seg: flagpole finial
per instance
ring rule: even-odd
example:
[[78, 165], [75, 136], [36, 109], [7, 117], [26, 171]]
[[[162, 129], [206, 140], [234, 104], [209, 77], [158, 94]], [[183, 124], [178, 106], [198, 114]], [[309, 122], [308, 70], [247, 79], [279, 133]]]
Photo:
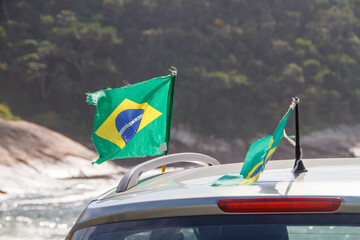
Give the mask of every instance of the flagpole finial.
[[297, 97], [293, 97], [291, 103], [290, 107], [291, 107], [293, 110], [296, 106], [297, 105], [300, 103], [300, 99]]
[[177, 76], [177, 70], [174, 66], [170, 66], [172, 67], [168, 70], [170, 71], [172, 76]]
[[292, 99], [292, 103], [293, 102], [296, 104], [300, 103], [300, 99], [297, 97], [293, 97]]

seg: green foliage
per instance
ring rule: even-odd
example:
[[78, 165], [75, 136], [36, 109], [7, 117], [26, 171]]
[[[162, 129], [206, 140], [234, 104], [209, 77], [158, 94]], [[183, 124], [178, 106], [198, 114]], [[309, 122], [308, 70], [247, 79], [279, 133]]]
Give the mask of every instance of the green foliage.
[[358, 123], [360, 119], [360, 23], [360, 2], [355, 0], [325, 0], [307, 1], [299, 0], [287, 1], [283, 0], [257, 1], [233, 0], [218, 1], [212, 0], [150, 0], [134, 1], [126, 0], [28, 1], [4, 1], [7, 13], [0, 20], [0, 101], [11, 102], [11, 107], [24, 118], [33, 120], [63, 131], [73, 137], [82, 139], [90, 136], [94, 109], [85, 104], [85, 93], [109, 87], [119, 87], [168, 73], [167, 69], [172, 65], [178, 68], [179, 76], [176, 84], [174, 114], [174, 124], [182, 123], [205, 134], [231, 138], [252, 138], [258, 133], [271, 133], [286, 109], [292, 96], [301, 96], [302, 110], [302, 123], [306, 130], [321, 128], [337, 123]]
[[3, 38], [3, 40], [6, 36], [6, 29], [5, 31], [4, 27], [0, 26], [0, 38]]
[[329, 69], [326, 69], [322, 70], [316, 74], [314, 78], [316, 82], [321, 84], [324, 83], [324, 80], [326, 76], [331, 74], [331, 71]]
[[41, 22], [42, 24], [46, 25], [53, 24], [54, 22], [54, 17], [50, 15], [42, 15], [40, 16]]
[[290, 63], [284, 68], [283, 72], [283, 76], [284, 76], [286, 80], [291, 81], [296, 81], [300, 83], [304, 83], [303, 70], [300, 66], [294, 63]]
[[304, 61], [303, 65], [306, 67], [311, 67], [320, 68], [321, 64], [318, 60], [314, 59], [308, 59]]
[[8, 67], [8, 64], [3, 62], [0, 62], [0, 71], [7, 71]]
[[0, 103], [0, 118], [6, 120], [20, 120], [20, 118], [16, 116], [13, 115], [10, 109], [6, 104], [2, 103]]
[[232, 88], [237, 85], [249, 85], [249, 83], [246, 75], [242, 74], [238, 74], [236, 70], [231, 70], [233, 71], [225, 72], [219, 71], [207, 73], [204, 73], [202, 76], [203, 78], [208, 79], [217, 83], [215, 88]]
[[357, 64], [355, 60], [356, 59], [354, 59], [348, 55], [343, 53], [343, 55], [342, 53], [339, 60], [340, 64], [347, 64], [356, 66], [355, 65]]
[[272, 41], [272, 50], [273, 50], [275, 54], [277, 54], [281, 55], [292, 51], [292, 47], [290, 45], [287, 41], [279, 39], [277, 39]]
[[309, 53], [310, 54], [317, 54], [317, 50], [315, 46], [311, 40], [306, 40], [301, 38], [297, 38], [295, 41], [296, 45], [300, 46], [301, 48], [302, 49]]

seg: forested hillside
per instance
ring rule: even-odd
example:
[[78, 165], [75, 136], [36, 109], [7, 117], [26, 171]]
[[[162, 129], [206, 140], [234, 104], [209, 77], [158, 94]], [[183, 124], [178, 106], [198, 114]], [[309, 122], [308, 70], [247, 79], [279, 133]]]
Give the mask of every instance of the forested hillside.
[[252, 138], [258, 133], [271, 133], [289, 106], [292, 95], [301, 98], [301, 122], [304, 130], [320, 129], [339, 123], [351, 124], [360, 122], [360, 0], [333, 1], [329, 0], [276, 0], [262, 1], [240, 0], [89, 0], [0, 0], [0, 103], [9, 106], [15, 115], [50, 127], [76, 139], [85, 141], [90, 139], [95, 108], [86, 104], [85, 93], [102, 89], [119, 87], [161, 75], [167, 75], [169, 66], [177, 66], [178, 72], [175, 92], [174, 125], [182, 124], [199, 133], [227, 138]]

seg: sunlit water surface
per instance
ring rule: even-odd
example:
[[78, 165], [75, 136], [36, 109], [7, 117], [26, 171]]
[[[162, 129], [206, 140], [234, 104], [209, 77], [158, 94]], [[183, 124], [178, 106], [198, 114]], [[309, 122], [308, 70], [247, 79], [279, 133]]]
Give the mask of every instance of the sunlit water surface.
[[[0, 240], [55, 240], [64, 239], [74, 222], [90, 200], [113, 187], [117, 185], [119, 179], [77, 179], [75, 180], [57, 180], [50, 183], [44, 183], [44, 185], [52, 184], [53, 187], [46, 186], [46, 191], [35, 194], [25, 194], [21, 196], [7, 196], [3, 199], [0, 198]], [[49, 192], [49, 188], [54, 190]]]

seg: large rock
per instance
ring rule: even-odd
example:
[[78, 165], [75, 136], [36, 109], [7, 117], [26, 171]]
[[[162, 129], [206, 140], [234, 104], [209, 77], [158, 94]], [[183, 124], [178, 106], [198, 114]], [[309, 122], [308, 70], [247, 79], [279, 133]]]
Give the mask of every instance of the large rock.
[[33, 166], [37, 161], [52, 163], [63, 160], [64, 157], [70, 156], [79, 157], [85, 159], [94, 159], [98, 156], [94, 152], [90, 150], [78, 143], [54, 131], [36, 124], [24, 121], [5, 121], [0, 119], [0, 164], [9, 165], [20, 162], [26, 163]]
[[57, 179], [86, 178], [111, 177], [121, 178], [118, 176], [123, 173], [123, 169], [111, 162], [106, 162], [100, 165], [91, 165], [91, 162], [97, 158], [97, 154], [69, 138], [49, 129], [30, 122], [22, 121], [5, 121], [0, 119], [0, 170], [2, 182], [0, 180], [0, 196], [5, 193], [12, 193], [16, 194], [36, 191], [36, 188], [42, 186], [39, 182], [50, 181]]

